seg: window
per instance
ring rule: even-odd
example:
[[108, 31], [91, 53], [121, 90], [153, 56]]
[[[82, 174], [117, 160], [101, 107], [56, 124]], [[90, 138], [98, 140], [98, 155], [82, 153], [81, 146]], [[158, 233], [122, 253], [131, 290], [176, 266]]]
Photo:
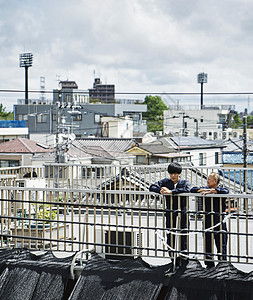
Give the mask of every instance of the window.
[[0, 167], [2, 168], [11, 167], [15, 167], [19, 166], [19, 161], [17, 160], [0, 160]]
[[136, 155], [136, 163], [139, 164], [146, 164], [146, 156], [144, 155]]
[[66, 102], [71, 103], [72, 101], [72, 95], [67, 94], [66, 97]]
[[167, 163], [167, 158], [159, 158], [158, 161], [159, 164], [163, 164]]
[[83, 178], [103, 178], [105, 175], [105, 170], [102, 166], [101, 168], [99, 167], [95, 167], [89, 168], [91, 167], [85, 167], [87, 168], [83, 168], [82, 174]]
[[220, 160], [221, 157], [221, 153], [219, 152], [215, 152], [215, 164], [220, 164], [221, 162], [220, 163], [221, 159]]
[[74, 115], [73, 116], [73, 121], [82, 121], [82, 114], [76, 114]]
[[100, 123], [101, 119], [101, 115], [100, 114], [96, 114], [94, 115], [95, 121], [95, 123]]
[[28, 116], [24, 114], [18, 114], [17, 117], [18, 120], [21, 121], [25, 120], [26, 122], [28, 120]]
[[199, 165], [201, 166], [206, 165], [206, 153], [199, 153]]
[[41, 114], [37, 115], [37, 116], [36, 120], [37, 118], [37, 123], [46, 123], [47, 121], [47, 115], [45, 114]]

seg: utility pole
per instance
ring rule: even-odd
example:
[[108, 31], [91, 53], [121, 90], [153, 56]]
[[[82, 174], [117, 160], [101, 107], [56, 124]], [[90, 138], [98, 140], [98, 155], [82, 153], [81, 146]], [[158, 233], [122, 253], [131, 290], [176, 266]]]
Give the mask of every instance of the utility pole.
[[196, 129], [195, 136], [198, 137], [199, 135], [198, 121], [198, 119], [196, 118], [194, 118], [194, 122], [196, 123]]
[[244, 177], [244, 192], [248, 191], [247, 190], [247, 158], [247, 116], [243, 116], [243, 159]]
[[59, 105], [57, 105], [56, 110], [56, 149], [55, 162], [58, 163], [59, 163], [60, 160], [59, 159], [60, 154], [59, 143], [59, 128], [60, 120]]

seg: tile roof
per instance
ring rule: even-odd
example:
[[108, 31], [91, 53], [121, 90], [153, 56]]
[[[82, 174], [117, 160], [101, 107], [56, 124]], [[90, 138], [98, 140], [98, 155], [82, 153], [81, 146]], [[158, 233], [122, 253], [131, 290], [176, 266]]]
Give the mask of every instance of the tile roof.
[[39, 153], [52, 152], [53, 148], [46, 145], [40, 144], [35, 141], [24, 138], [20, 138], [13, 140], [3, 143], [0, 144], [0, 153]]
[[94, 141], [94, 145], [89, 145], [89, 143], [83, 143], [83, 140], [75, 140], [74, 142], [73, 140], [71, 147], [72, 147], [76, 148], [89, 155], [90, 156], [102, 157], [112, 159], [116, 158], [129, 157], [133, 155], [127, 153], [122, 150], [119, 149], [122, 147], [116, 147], [118, 146], [113, 147], [113, 143], [103, 143], [103, 145], [99, 145], [98, 143]]
[[217, 144], [215, 141], [203, 139], [198, 137], [171, 137], [171, 141], [172, 139], [179, 147], [186, 146], [190, 147], [195, 146], [216, 146]]
[[[223, 150], [223, 152], [242, 152], [243, 150], [243, 140], [241, 139], [229, 139], [221, 142], [221, 144], [226, 147]], [[249, 151], [253, 151], [253, 141], [248, 140], [247, 143], [247, 148]]]
[[139, 148], [140, 148], [147, 151], [152, 154], [162, 154], [175, 152], [176, 151], [172, 148], [168, 146], [165, 146], [160, 143], [150, 143], [146, 144], [142, 143], [143, 144], [139, 144]]
[[77, 141], [80, 146], [100, 146], [104, 148], [105, 149], [117, 151], [122, 152], [124, 152], [133, 146], [136, 145], [136, 141], [135, 140], [130, 138], [128, 139], [107, 138], [88, 138], [86, 139], [82, 139], [75, 141], [77, 144]]

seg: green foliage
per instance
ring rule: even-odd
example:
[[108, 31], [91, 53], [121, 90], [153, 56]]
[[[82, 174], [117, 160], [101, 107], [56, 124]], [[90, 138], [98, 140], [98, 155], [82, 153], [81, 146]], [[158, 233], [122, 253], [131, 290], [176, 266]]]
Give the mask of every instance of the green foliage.
[[40, 204], [39, 206], [38, 217], [40, 219], [51, 220], [55, 220], [57, 214], [56, 210], [52, 210], [51, 213], [51, 218], [50, 215], [50, 205], [48, 204], [42, 205], [44, 204]]
[[249, 128], [253, 128], [253, 116], [249, 115], [247, 117], [247, 127]]
[[12, 120], [14, 119], [14, 115], [13, 112], [6, 112], [6, 108], [2, 106], [4, 105], [2, 104], [0, 104], [0, 119], [3, 120]]
[[242, 121], [237, 111], [233, 117], [232, 123], [231, 124], [231, 128], [237, 129], [235, 128], [241, 128], [242, 122]]
[[145, 99], [144, 104], [148, 105], [147, 106], [147, 112], [143, 113], [143, 117], [147, 122], [147, 130], [155, 133], [157, 131], [163, 131], [163, 111], [168, 109], [167, 107], [159, 96], [146, 96]]

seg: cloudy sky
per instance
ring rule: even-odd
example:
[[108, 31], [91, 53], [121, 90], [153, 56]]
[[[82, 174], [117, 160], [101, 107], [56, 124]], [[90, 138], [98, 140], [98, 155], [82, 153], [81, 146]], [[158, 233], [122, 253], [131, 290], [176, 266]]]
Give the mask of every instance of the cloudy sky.
[[[32, 52], [34, 56], [33, 66], [29, 70], [29, 90], [40, 90], [40, 76], [45, 77], [46, 90], [57, 88], [57, 78], [75, 80], [81, 90], [86, 90], [92, 87], [94, 75], [101, 78], [102, 82], [115, 84], [116, 92], [123, 93], [197, 93], [201, 90], [197, 80], [197, 73], [208, 72], [208, 82], [204, 87], [204, 92], [215, 93], [253, 93], [253, 0], [214, 0], [210, 1], [196, 0], [47, 0], [0, 0], [0, 90], [24, 90], [24, 69], [19, 67], [19, 53]], [[206, 96], [205, 103], [235, 104], [238, 110], [248, 107], [253, 111], [253, 94], [235, 96]], [[24, 93], [8, 93], [0, 92], [0, 102], [10, 111], [17, 98], [24, 98]], [[199, 96], [187, 97], [180, 95], [172, 95], [172, 103], [189, 104], [199, 104]], [[29, 94], [30, 98], [38, 98], [39, 94]], [[131, 95], [132, 98], [141, 98], [146, 96]], [[130, 95], [120, 95], [126, 98]]]

